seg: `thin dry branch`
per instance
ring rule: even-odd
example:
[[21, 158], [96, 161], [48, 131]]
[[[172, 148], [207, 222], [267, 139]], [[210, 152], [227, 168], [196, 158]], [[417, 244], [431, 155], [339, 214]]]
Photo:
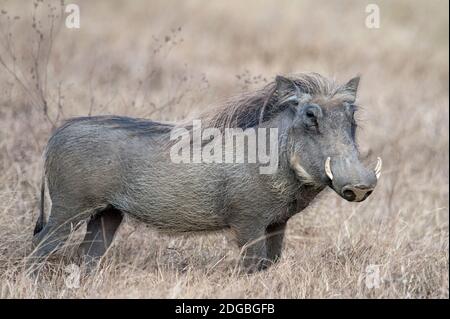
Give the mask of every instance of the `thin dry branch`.
[[[56, 118], [52, 118], [49, 113], [48, 79], [48, 75], [50, 59], [55, 39], [62, 27], [63, 21], [64, 5], [64, 1], [59, 1], [59, 14], [56, 14], [57, 6], [52, 5], [51, 1], [45, 6], [43, 1], [34, 1], [32, 11], [31, 19], [22, 19], [27, 31], [25, 32], [19, 30], [19, 24], [13, 23], [21, 19], [19, 16], [11, 17], [6, 10], [1, 10], [0, 21], [0, 30], [7, 30], [0, 32], [0, 66], [12, 77], [14, 81], [24, 92], [32, 107], [41, 109], [44, 116], [54, 129], [57, 123], [60, 118], [62, 109], [58, 103]], [[25, 46], [20, 57], [17, 53], [17, 46], [21, 44]], [[19, 36], [19, 31], [26, 35], [24, 38]], [[26, 39], [28, 35], [32, 39]], [[29, 73], [24, 71], [29, 69]], [[23, 41], [27, 43], [20, 43]]]

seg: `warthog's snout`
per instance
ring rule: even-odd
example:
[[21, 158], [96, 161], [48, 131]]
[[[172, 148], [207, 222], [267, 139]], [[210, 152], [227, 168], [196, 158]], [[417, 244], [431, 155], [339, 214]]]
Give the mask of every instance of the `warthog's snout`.
[[349, 201], [354, 202], [359, 202], [363, 201], [372, 193], [376, 186], [377, 181], [381, 174], [382, 163], [381, 158], [378, 158], [377, 164], [374, 170], [370, 170], [366, 168], [356, 159], [349, 159], [347, 158], [334, 160], [332, 166], [332, 160], [329, 156], [325, 162], [325, 172], [331, 182], [331, 186], [340, 196]]

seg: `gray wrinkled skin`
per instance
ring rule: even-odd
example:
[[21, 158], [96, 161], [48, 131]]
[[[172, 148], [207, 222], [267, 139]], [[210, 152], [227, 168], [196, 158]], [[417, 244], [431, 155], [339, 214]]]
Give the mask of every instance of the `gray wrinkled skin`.
[[[353, 79], [345, 85], [339, 86], [317, 74], [305, 74], [293, 78], [279, 77], [261, 91], [219, 114], [214, 115], [209, 123], [222, 129], [225, 122], [240, 127], [276, 127], [279, 131], [279, 168], [274, 175], [260, 175], [258, 164], [173, 164], [169, 157], [169, 135], [173, 125], [132, 118], [104, 116], [71, 119], [51, 136], [45, 152], [45, 178], [52, 204], [48, 222], [44, 221], [42, 196], [42, 212], [36, 226], [33, 242], [36, 248], [31, 257], [41, 259], [60, 246], [68, 236], [74, 224], [88, 218], [88, 230], [80, 250], [88, 262], [95, 261], [104, 254], [125, 214], [163, 231], [178, 232], [208, 231], [226, 229], [231, 230], [239, 247], [243, 248], [243, 266], [249, 271], [263, 269], [280, 259], [285, 228], [290, 217], [304, 209], [328, 185], [341, 195], [344, 185], [366, 185], [372, 189], [377, 182], [374, 173], [363, 167], [359, 160], [355, 141], [354, 102], [359, 78]], [[333, 182], [325, 175], [324, 164], [328, 156], [332, 158]]]

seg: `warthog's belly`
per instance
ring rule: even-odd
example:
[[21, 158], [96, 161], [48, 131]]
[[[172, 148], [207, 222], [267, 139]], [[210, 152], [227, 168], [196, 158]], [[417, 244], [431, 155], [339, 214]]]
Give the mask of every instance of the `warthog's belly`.
[[221, 197], [217, 194], [212, 194], [204, 188], [197, 187], [185, 188], [182, 191], [179, 186], [169, 187], [166, 185], [164, 189], [156, 188], [149, 192], [137, 192], [123, 196], [119, 196], [114, 199], [114, 206], [126, 212], [133, 217], [150, 225], [158, 229], [166, 231], [186, 232], [193, 231], [205, 231], [221, 229], [227, 226], [225, 222], [225, 209], [220, 205]]
[[158, 211], [151, 209], [152, 210], [144, 212], [139, 210], [133, 210], [127, 211], [132, 217], [153, 227], [159, 230], [167, 232], [184, 232], [207, 231], [211, 231], [223, 229], [227, 226], [223, 219], [219, 215], [212, 212], [181, 210], [164, 210]]

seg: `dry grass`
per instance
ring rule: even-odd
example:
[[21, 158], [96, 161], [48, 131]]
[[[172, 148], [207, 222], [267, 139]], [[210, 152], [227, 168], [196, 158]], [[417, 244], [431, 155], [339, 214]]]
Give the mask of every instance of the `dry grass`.
[[[83, 279], [78, 289], [68, 289], [64, 283], [64, 267], [70, 263], [71, 241], [64, 258], [53, 258], [42, 282], [36, 285], [23, 274], [23, 259], [30, 251], [31, 236], [38, 209], [37, 199], [41, 170], [41, 153], [52, 126], [42, 109], [33, 104], [13, 79], [1, 69], [0, 82], [0, 298], [161, 297], [201, 298], [234, 297], [295, 298], [449, 298], [449, 152], [448, 3], [444, 1], [380, 1], [381, 29], [365, 28], [365, 1], [170, 1], [134, 2], [78, 0], [81, 10], [81, 30], [62, 29], [55, 41], [48, 68], [48, 116], [53, 122], [72, 115], [117, 114], [167, 120], [178, 120], [243, 89], [260, 85], [276, 74], [311, 70], [336, 77], [343, 81], [358, 73], [363, 75], [359, 97], [362, 106], [360, 144], [363, 152], [382, 156], [385, 164], [384, 173], [375, 193], [362, 204], [349, 204], [328, 190], [313, 205], [290, 221], [283, 258], [279, 264], [265, 272], [249, 276], [238, 276], [232, 271], [237, 250], [223, 233], [185, 237], [167, 237], [130, 221], [125, 224], [97, 274]], [[31, 3], [20, 1], [0, 1], [1, 8], [21, 17], [11, 29], [19, 67], [29, 63]], [[378, 288], [370, 289], [365, 286], [366, 266], [378, 265], [383, 282]], [[3, 34], [9, 32], [3, 23], [0, 27]]]

